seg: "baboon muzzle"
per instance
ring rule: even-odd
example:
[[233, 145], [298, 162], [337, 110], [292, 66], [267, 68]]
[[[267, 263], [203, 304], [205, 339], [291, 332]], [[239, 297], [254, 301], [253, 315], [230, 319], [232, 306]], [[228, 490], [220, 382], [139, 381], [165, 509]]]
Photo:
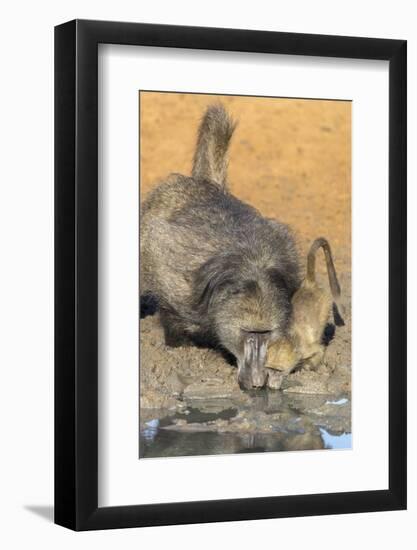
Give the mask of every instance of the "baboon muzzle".
[[264, 386], [266, 382], [266, 375], [265, 366], [268, 342], [272, 331], [262, 331], [256, 332], [244, 331], [244, 351], [243, 360], [238, 362], [238, 379], [241, 386], [245, 389], [256, 388], [260, 388]]

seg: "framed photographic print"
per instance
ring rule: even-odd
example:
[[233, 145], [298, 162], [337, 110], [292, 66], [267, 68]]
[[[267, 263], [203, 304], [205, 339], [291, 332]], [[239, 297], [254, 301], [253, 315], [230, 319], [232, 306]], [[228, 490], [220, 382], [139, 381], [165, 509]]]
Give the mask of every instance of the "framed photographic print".
[[55, 28], [55, 234], [56, 284], [55, 379], [55, 522], [72, 529], [81, 530], [393, 510], [406, 508], [406, 41], [394, 40], [76, 20]]

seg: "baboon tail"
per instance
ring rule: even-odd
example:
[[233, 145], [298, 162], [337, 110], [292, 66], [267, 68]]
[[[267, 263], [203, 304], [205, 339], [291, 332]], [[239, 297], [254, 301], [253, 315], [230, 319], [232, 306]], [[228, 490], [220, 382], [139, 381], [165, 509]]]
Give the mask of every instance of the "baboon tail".
[[223, 187], [227, 187], [228, 147], [236, 125], [221, 104], [216, 104], [208, 107], [201, 122], [198, 133], [197, 144], [193, 162], [192, 175], [194, 178], [211, 180]]
[[329, 284], [334, 303], [333, 306], [333, 313], [335, 322], [337, 326], [341, 326], [345, 324], [340, 312], [344, 310], [343, 309], [340, 301], [341, 293], [340, 287], [335, 269], [330, 246], [327, 240], [323, 238], [318, 238], [313, 243], [308, 254], [307, 263], [307, 274], [306, 278], [309, 283], [315, 283], [315, 269], [316, 253], [319, 248], [322, 248], [325, 256]]

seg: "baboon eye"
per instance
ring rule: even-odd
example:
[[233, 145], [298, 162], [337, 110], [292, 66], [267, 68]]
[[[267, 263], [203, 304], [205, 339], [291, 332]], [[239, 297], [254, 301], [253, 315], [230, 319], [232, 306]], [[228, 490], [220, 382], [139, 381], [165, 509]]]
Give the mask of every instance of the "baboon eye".
[[257, 285], [256, 281], [248, 280], [249, 281], [244, 281], [241, 283], [232, 287], [229, 291], [230, 294], [233, 295], [251, 294], [255, 293], [258, 289], [258, 285]]
[[228, 288], [227, 291], [229, 295], [237, 295], [242, 294], [243, 290], [242, 286], [238, 285], [235, 283], [230, 283]]

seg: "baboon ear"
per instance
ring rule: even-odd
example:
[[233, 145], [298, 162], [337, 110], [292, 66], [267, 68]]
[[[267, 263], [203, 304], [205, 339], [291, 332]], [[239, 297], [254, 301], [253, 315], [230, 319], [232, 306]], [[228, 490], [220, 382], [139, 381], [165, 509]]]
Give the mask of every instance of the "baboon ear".
[[225, 256], [219, 255], [210, 259], [197, 269], [194, 276], [193, 301], [196, 307], [206, 311], [210, 308], [214, 298], [219, 291], [221, 289], [228, 285], [232, 285], [236, 278], [237, 268], [239, 264], [238, 259], [231, 255]]

